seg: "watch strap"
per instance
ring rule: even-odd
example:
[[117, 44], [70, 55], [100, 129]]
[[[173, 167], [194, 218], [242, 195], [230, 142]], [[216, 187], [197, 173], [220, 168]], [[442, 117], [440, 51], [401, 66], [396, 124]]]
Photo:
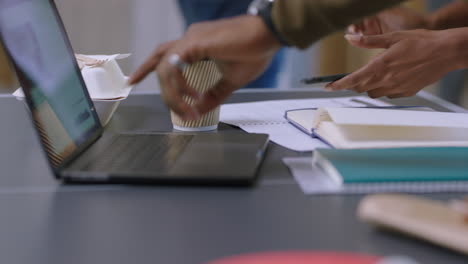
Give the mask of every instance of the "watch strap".
[[259, 10], [258, 14], [262, 19], [268, 28], [279, 42], [284, 46], [290, 46], [277, 30], [273, 22], [272, 16], [272, 12], [273, 4], [271, 1], [266, 7]]

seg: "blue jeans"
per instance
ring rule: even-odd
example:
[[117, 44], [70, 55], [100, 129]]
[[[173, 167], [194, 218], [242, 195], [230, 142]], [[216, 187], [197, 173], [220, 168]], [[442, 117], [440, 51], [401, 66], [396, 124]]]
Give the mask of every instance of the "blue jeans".
[[[185, 23], [187, 27], [193, 23], [210, 20], [214, 20], [244, 14], [246, 13], [248, 6], [252, 0], [178, 0], [182, 13], [185, 19]], [[264, 73], [251, 83], [247, 84], [244, 88], [273, 88], [277, 86], [278, 80], [278, 75], [281, 70], [285, 55], [285, 49], [281, 49], [274, 57], [270, 65]]]

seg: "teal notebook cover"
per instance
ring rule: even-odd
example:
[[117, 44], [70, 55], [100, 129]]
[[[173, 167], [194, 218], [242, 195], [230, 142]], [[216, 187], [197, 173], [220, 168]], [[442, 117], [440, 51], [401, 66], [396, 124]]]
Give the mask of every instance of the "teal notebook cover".
[[343, 183], [376, 183], [387, 182], [448, 181], [468, 181], [468, 147], [426, 147], [424, 148], [401, 148], [379, 149], [319, 149], [314, 152], [316, 164], [326, 170], [330, 175], [330, 166], [322, 166], [326, 164], [333, 166], [341, 177]]

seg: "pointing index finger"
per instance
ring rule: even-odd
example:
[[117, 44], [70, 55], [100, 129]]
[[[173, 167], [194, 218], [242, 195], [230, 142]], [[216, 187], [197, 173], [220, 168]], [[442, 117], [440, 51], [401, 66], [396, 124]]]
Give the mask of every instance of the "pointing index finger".
[[143, 80], [146, 76], [155, 70], [159, 64], [161, 60], [165, 55], [167, 50], [176, 42], [174, 41], [170, 42], [168, 42], [163, 44], [157, 48], [149, 58], [131, 75], [128, 81], [128, 84], [131, 85], [138, 83]]

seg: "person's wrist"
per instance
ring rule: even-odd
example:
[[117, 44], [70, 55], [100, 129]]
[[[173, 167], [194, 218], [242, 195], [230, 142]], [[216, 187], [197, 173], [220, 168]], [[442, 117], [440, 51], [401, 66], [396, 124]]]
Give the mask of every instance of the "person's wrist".
[[276, 28], [276, 26], [273, 21], [272, 14], [273, 7], [276, 0], [254, 0], [250, 5], [247, 12], [248, 14], [260, 17], [265, 25], [271, 33], [281, 45], [286, 46], [290, 46], [287, 42], [281, 35]]
[[262, 45], [268, 48], [267, 49], [273, 51], [271, 52], [275, 52], [280, 49], [283, 45], [268, 27], [260, 16], [249, 16], [252, 22], [252, 26], [257, 29], [257, 36], [261, 39], [258, 39], [259, 42], [264, 44]]

